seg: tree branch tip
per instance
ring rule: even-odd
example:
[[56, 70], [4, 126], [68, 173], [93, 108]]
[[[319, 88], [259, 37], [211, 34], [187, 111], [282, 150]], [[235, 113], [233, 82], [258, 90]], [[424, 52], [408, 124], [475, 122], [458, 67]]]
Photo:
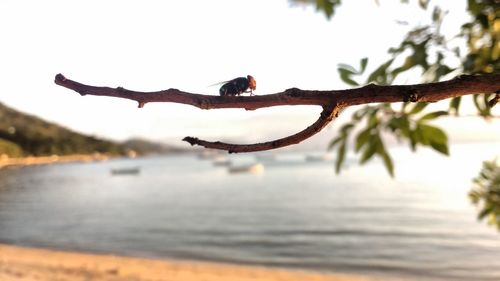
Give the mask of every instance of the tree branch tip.
[[488, 102], [489, 107], [492, 108], [500, 101], [500, 91], [496, 91], [495, 97]]
[[182, 141], [186, 141], [187, 142], [192, 146], [194, 146], [196, 143], [197, 145], [197, 143], [199, 139], [195, 137], [193, 137], [187, 136], [188, 137], [184, 137], [182, 140]]
[[146, 103], [147, 102], [139, 101], [138, 102], [138, 108], [143, 108]]
[[65, 82], [67, 80], [65, 76], [60, 73], [56, 75], [55, 78], [55, 83], [57, 84], [59, 82]]

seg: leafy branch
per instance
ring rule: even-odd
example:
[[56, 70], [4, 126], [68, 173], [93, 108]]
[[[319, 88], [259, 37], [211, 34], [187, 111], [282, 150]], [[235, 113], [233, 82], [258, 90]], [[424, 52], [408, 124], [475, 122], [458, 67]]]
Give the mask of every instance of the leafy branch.
[[[429, 24], [421, 24], [410, 30], [399, 45], [388, 50], [389, 58], [370, 73], [364, 73], [367, 68], [368, 58], [360, 59], [359, 69], [344, 63], [338, 65], [339, 76], [347, 85], [356, 86], [371, 83], [382, 85], [394, 84], [404, 73], [419, 74], [424, 82], [436, 82], [448, 78], [455, 73], [470, 73], [483, 74], [500, 72], [500, 34], [497, 29], [500, 15], [495, 7], [495, 1], [479, 1], [469, 0], [467, 9], [471, 16], [471, 21], [464, 24], [459, 28], [460, 33], [450, 38], [441, 33], [441, 26], [448, 12], [438, 5], [430, 5], [430, 1], [419, 0], [418, 4], [422, 10], [431, 9]], [[393, 135], [399, 140], [406, 140], [414, 152], [418, 145], [427, 146], [443, 154], [448, 155], [448, 139], [444, 131], [430, 124], [431, 121], [442, 116], [451, 115], [458, 116], [463, 96], [450, 98], [449, 110], [426, 113], [421, 112], [427, 107], [428, 103], [418, 103], [414, 107], [405, 102], [400, 110], [395, 110], [388, 104], [368, 105], [354, 112], [351, 122], [340, 128], [338, 136], [331, 141], [330, 149], [337, 147], [336, 171], [339, 172], [344, 162], [347, 140], [352, 137], [356, 143], [355, 152], [360, 153], [359, 163], [363, 164], [375, 157], [381, 157], [391, 177], [394, 173], [393, 163], [384, 145], [384, 135]], [[500, 93], [485, 92], [472, 95], [472, 100], [480, 117], [493, 118], [492, 108], [500, 99]], [[464, 57], [460, 42], [467, 44], [468, 52]], [[350, 136], [349, 132], [359, 131], [358, 135]], [[366, 126], [358, 129], [361, 125], [366, 118]], [[358, 81], [365, 76], [365, 82]], [[329, 17], [327, 11], [322, 11]], [[318, 4], [317, 9], [322, 10]], [[406, 3], [410, 1], [400, 1]]]

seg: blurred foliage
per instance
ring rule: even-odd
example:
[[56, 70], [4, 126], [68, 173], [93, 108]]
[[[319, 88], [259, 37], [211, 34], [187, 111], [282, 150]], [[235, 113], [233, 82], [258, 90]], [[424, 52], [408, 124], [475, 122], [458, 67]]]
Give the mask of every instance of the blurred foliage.
[[[450, 38], [441, 33], [441, 26], [447, 13], [442, 7], [435, 5], [430, 0], [400, 1], [406, 5], [416, 1], [421, 9], [429, 11], [430, 19], [429, 24], [416, 26], [409, 31], [399, 45], [388, 50], [389, 59], [366, 74], [369, 58], [362, 58], [357, 68], [344, 63], [338, 65], [338, 73], [343, 82], [351, 86], [359, 86], [370, 83], [381, 85], [389, 85], [395, 83], [396, 79], [404, 74], [423, 77], [421, 82], [427, 83], [439, 81], [464, 73], [495, 73], [500, 71], [500, 17], [499, 0], [467, 0], [467, 10], [470, 15], [470, 21], [457, 28], [457, 34]], [[364, 164], [374, 157], [379, 157], [385, 165], [389, 174], [394, 176], [394, 166], [384, 143], [387, 135], [392, 135], [400, 141], [406, 141], [414, 152], [418, 146], [427, 146], [444, 155], [448, 155], [448, 139], [444, 131], [430, 124], [434, 119], [451, 114], [458, 116], [462, 98], [451, 99], [448, 111], [423, 112], [428, 103], [403, 103], [401, 108], [395, 109], [394, 105], [386, 104], [367, 105], [353, 113], [351, 121], [340, 128], [338, 136], [330, 142], [329, 149], [337, 149], [336, 171], [341, 172], [350, 138], [355, 142], [355, 152], [360, 153], [360, 163]], [[479, 95], [473, 95], [472, 99], [479, 115], [488, 118], [492, 116], [491, 108], [498, 99], [493, 92]], [[341, 5], [341, 1], [290, 0], [294, 3], [314, 5], [330, 19]], [[467, 46], [466, 50], [460, 48], [460, 42]], [[452, 41], [459, 42], [452, 45]]]
[[54, 124], [46, 122], [36, 117], [16, 111], [0, 103], [0, 155], [5, 154], [11, 157], [15, 157], [33, 155], [33, 156], [54, 155], [85, 154], [89, 154], [97, 152], [115, 155], [120, 155], [125, 153], [125, 149], [119, 144], [113, 142], [79, 134]]
[[336, 8], [341, 4], [341, 0], [290, 0], [290, 4], [291, 3], [295, 5], [315, 5], [317, 11], [320, 11], [324, 13], [329, 20], [334, 14]]
[[6, 155], [10, 157], [19, 157], [23, 156], [23, 151], [21, 147], [15, 143], [11, 142], [7, 140], [3, 139], [0, 138], [0, 158], [2, 155]]
[[483, 167], [478, 177], [474, 179], [474, 186], [469, 195], [472, 202], [480, 207], [480, 211], [478, 217], [479, 220], [487, 219], [489, 224], [494, 225], [500, 230], [500, 166], [497, 160], [487, 161], [483, 162]]
[[[304, 6], [314, 5], [317, 11], [323, 12], [328, 19], [332, 19], [331, 18], [334, 14], [336, 10], [340, 5], [342, 1], [340, 0], [289, 0], [289, 2], [295, 5], [306, 5]], [[426, 9], [430, 0], [418, 0], [419, 4], [422, 8]], [[408, 3], [408, 0], [399, 0], [403, 3]], [[374, 0], [377, 5], [379, 5], [379, 0]]]
[[[457, 27], [455, 35], [451, 36], [441, 33], [441, 27], [447, 15], [446, 6], [440, 6], [429, 0], [401, 0], [403, 4], [418, 4], [419, 8], [427, 11], [430, 17], [429, 24], [421, 24], [410, 29], [399, 45], [388, 50], [388, 59], [366, 74], [369, 58], [361, 59], [357, 68], [347, 64], [338, 64], [338, 73], [342, 81], [351, 86], [359, 86], [370, 83], [381, 85], [389, 85], [412, 76], [421, 77], [423, 83], [436, 82], [462, 74], [500, 73], [500, 0], [462, 0], [467, 2], [466, 7], [470, 20]], [[377, 104], [364, 106], [353, 113], [351, 120], [341, 127], [337, 136], [329, 145], [329, 149], [337, 149], [335, 169], [338, 174], [344, 165], [349, 142], [354, 145], [354, 151], [360, 155], [359, 162], [363, 164], [377, 156], [381, 159], [390, 175], [394, 177], [394, 165], [384, 143], [389, 135], [401, 142], [406, 142], [414, 152], [418, 146], [427, 146], [444, 155], [449, 155], [448, 140], [446, 132], [430, 123], [438, 118], [449, 115], [459, 115], [462, 97], [450, 99], [448, 109], [444, 111], [424, 112], [428, 104], [404, 102], [398, 109], [396, 104]], [[500, 210], [500, 202], [498, 192], [498, 166], [495, 171], [490, 164], [485, 164], [481, 177], [475, 180], [477, 188], [470, 194], [474, 202], [483, 202], [483, 209], [479, 217], [488, 217], [496, 222], [500, 229], [498, 214]], [[471, 98], [480, 117], [492, 118], [492, 108], [500, 99], [499, 92], [475, 95]], [[304, 1], [290, 0], [291, 2], [313, 5], [330, 19], [341, 5], [341, 1]]]

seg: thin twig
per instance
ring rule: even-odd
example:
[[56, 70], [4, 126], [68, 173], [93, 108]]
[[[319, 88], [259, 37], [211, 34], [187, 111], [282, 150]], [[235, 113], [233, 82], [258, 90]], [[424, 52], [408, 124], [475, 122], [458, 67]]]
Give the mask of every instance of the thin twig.
[[325, 106], [317, 121], [305, 129], [293, 135], [283, 138], [271, 141], [261, 143], [249, 144], [234, 144], [224, 143], [219, 141], [211, 142], [192, 137], [186, 137], [182, 140], [186, 141], [192, 145], [199, 145], [208, 148], [224, 150], [228, 151], [229, 153], [252, 152], [269, 150], [283, 147], [299, 143], [321, 131], [324, 127], [336, 117], [342, 108], [339, 106]]

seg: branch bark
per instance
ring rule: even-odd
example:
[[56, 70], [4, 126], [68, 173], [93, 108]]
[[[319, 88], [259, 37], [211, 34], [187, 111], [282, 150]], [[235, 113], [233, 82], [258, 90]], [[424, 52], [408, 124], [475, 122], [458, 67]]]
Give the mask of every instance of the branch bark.
[[56, 84], [75, 91], [82, 95], [106, 96], [129, 99], [138, 102], [138, 107], [142, 108], [148, 102], [171, 102], [195, 106], [201, 109], [236, 108], [243, 108], [247, 110], [253, 110], [268, 107], [286, 105], [317, 105], [323, 107], [323, 111], [317, 121], [301, 132], [278, 140], [254, 144], [231, 144], [219, 142], [210, 142], [191, 137], [183, 138], [192, 145], [199, 145], [209, 148], [225, 150], [231, 153], [260, 151], [273, 149], [298, 143], [312, 136], [318, 132], [339, 114], [340, 110], [348, 106], [372, 103], [389, 102], [435, 102], [444, 99], [473, 94], [490, 93], [498, 93], [500, 89], [500, 74], [462, 75], [448, 81], [422, 84], [406, 85], [382, 86], [371, 84], [355, 89], [320, 91], [314, 90], [304, 90], [293, 88], [275, 94], [256, 96], [231, 96], [225, 97], [190, 93], [171, 88], [163, 91], [143, 92], [128, 90], [121, 87], [113, 88], [92, 86], [83, 84], [66, 78], [61, 74], [57, 74], [55, 78]]

